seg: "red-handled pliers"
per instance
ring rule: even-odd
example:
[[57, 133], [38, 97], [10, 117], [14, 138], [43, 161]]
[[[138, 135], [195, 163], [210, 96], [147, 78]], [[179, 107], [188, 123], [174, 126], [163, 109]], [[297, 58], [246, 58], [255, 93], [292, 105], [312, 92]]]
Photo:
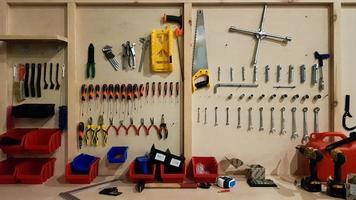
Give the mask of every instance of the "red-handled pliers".
[[116, 135], [119, 135], [119, 132], [122, 127], [125, 131], [125, 134], [127, 132], [127, 128], [124, 124], [123, 126], [123, 120], [120, 120], [119, 123], [119, 125], [116, 129]]
[[140, 121], [140, 125], [138, 129], [138, 133], [140, 133], [141, 128], [143, 128], [147, 136], [149, 134], [148, 129], [145, 125], [144, 122], [144, 118], [141, 118]]
[[158, 136], [161, 140], [162, 136], [160, 132], [160, 128], [154, 124], [154, 118], [150, 118], [151, 125], [148, 127], [148, 135], [149, 133], [151, 128], [153, 127], [156, 131], [158, 135]]
[[133, 122], [133, 118], [131, 116], [130, 120], [130, 124], [127, 128], [126, 131], [126, 135], [128, 135], [130, 129], [133, 128], [137, 136], [139, 135], [138, 129], [137, 128], [134, 124]]

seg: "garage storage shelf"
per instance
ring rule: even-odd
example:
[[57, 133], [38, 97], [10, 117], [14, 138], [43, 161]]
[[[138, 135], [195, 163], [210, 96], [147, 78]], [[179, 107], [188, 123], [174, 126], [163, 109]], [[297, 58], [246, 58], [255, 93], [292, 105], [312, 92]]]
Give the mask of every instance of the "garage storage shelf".
[[0, 41], [11, 42], [27, 41], [31, 41], [42, 42], [40, 41], [47, 42], [54, 42], [67, 43], [67, 38], [62, 36], [56, 35], [0, 35]]

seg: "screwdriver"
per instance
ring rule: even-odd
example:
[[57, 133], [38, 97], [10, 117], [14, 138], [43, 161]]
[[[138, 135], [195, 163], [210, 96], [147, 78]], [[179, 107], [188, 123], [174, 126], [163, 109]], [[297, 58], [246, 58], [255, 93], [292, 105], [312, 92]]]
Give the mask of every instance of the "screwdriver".
[[152, 101], [154, 102], [155, 93], [156, 85], [155, 87], [155, 82], [152, 82]]
[[84, 114], [84, 103], [86, 99], [87, 93], [87, 89], [85, 84], [84, 83], [81, 87], [81, 103], [82, 101], [81, 110], [81, 116], [85, 115]]
[[165, 81], [163, 89], [163, 93], [164, 101], [166, 101], [167, 91], [168, 87], [168, 83], [166, 82]]
[[89, 84], [88, 88], [88, 92], [89, 106], [89, 110], [91, 113], [91, 102], [94, 98], [95, 94], [94, 93], [94, 86], [91, 84]]
[[128, 103], [128, 110], [127, 114], [129, 115], [130, 107], [130, 102], [132, 98], [132, 94], [133, 96], [132, 92], [133, 92], [132, 89], [133, 91], [132, 84], [128, 84], [126, 93], [127, 93], [126, 99]]
[[178, 99], [180, 89], [179, 86], [179, 82], [176, 82], [176, 100], [178, 103], [179, 99], [179, 97]]
[[120, 95], [120, 86], [119, 84], [115, 84], [114, 90], [115, 102], [115, 109], [117, 115], [118, 113], [118, 111], [117, 106]]
[[82, 142], [84, 138], [84, 123], [82, 122], [81, 121], [78, 125], [78, 141], [79, 149], [83, 148], [82, 147]]
[[108, 101], [109, 106], [108, 113], [110, 112], [110, 115], [112, 115], [113, 106], [114, 90], [114, 86], [113, 84], [109, 84], [108, 89], [108, 97], [109, 103]]
[[173, 82], [170, 82], [169, 89], [170, 100], [172, 101], [173, 89]]
[[137, 100], [139, 93], [138, 95], [139, 90], [138, 92], [138, 86], [139, 85], [135, 84], [133, 86], [133, 96], [134, 110], [136, 110], [136, 98]]
[[121, 86], [121, 97], [122, 111], [123, 115], [125, 111], [124, 103], [123, 105], [125, 98], [126, 100], [126, 86], [127, 85], [123, 84]]
[[[161, 87], [161, 82], [158, 82], [158, 89], [157, 87], [158, 93], [158, 97], [160, 100], [162, 85]], [[158, 102], [160, 102], [159, 100]]]
[[144, 94], [144, 85], [142, 84], [139, 85], [139, 90], [140, 104], [140, 108], [142, 108], [142, 98]]
[[102, 105], [103, 104], [102, 108], [103, 106], [103, 115], [105, 112], [105, 102], [107, 98], [107, 92], [108, 88], [107, 90], [107, 84], [103, 84], [101, 92], [103, 101]]
[[101, 100], [99, 100], [100, 96], [100, 86], [98, 83], [95, 87], [95, 105], [96, 103], [95, 107], [97, 110], [98, 102], [99, 101]]
[[146, 86], [145, 90], [146, 88], [145, 92], [146, 94], [145, 95], [146, 99], [146, 103], [148, 103], [149, 87], [149, 82], [146, 82]]

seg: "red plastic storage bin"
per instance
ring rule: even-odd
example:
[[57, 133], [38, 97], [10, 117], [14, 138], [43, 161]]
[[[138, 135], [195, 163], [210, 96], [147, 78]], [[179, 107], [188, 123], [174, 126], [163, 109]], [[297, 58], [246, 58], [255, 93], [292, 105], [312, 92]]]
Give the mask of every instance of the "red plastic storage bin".
[[182, 165], [182, 168], [180, 172], [178, 173], [171, 173], [167, 171], [167, 167], [166, 167], [162, 164], [160, 164], [160, 177], [162, 178], [162, 182], [169, 183], [179, 183], [183, 182], [186, 174], [185, 164]]
[[38, 154], [48, 154], [52, 153], [58, 149], [61, 145], [61, 131], [58, 129], [39, 129], [32, 131], [26, 135], [26, 139], [24, 141], [24, 149], [28, 152]]
[[14, 145], [0, 145], [0, 147], [5, 154], [19, 154], [24, 153], [24, 143], [26, 139], [28, 133], [37, 129], [20, 128], [16, 128], [16, 129], [9, 130], [5, 133], [0, 136], [0, 139], [6, 138], [10, 138], [16, 140], [17, 140], [21, 143]]
[[142, 181], [146, 183], [154, 182], [156, 170], [156, 166], [155, 164], [151, 164], [149, 168], [149, 173], [147, 174], [137, 174], [136, 171], [136, 163], [134, 160], [130, 165], [128, 175], [130, 180], [135, 183]]
[[73, 173], [71, 163], [69, 163], [66, 165], [65, 174], [65, 178], [67, 182], [74, 184], [88, 184], [92, 182], [98, 174], [99, 163], [100, 159], [98, 158], [90, 167], [89, 173], [87, 174], [75, 174]]
[[[215, 183], [218, 176], [218, 164], [215, 158], [216, 157], [192, 157], [191, 161], [192, 163], [193, 177], [196, 183]], [[208, 172], [209, 173], [199, 174], [197, 173], [197, 169], [196, 168], [199, 163], [200, 163], [204, 166], [204, 170]]]
[[56, 158], [30, 158], [32, 159], [27, 159], [27, 160], [18, 165], [16, 178], [22, 183], [29, 184], [40, 184], [44, 182], [53, 175], [55, 162]]
[[[310, 139], [306, 146], [312, 147], [321, 150], [324, 156], [322, 160], [317, 164], [317, 168], [318, 176], [321, 181], [327, 181], [329, 176], [334, 177], [334, 163], [329, 153], [325, 151], [326, 146], [334, 142], [348, 137], [344, 134], [339, 132], [325, 132], [323, 133], [313, 133], [310, 135]], [[346, 160], [345, 164], [342, 167], [342, 180], [345, 181], [348, 173], [356, 173], [356, 161], [355, 157], [356, 153], [356, 143], [348, 143], [350, 144], [343, 145], [337, 148], [345, 154]]]
[[17, 174], [17, 165], [23, 160], [19, 159], [6, 159], [8, 160], [1, 161], [0, 164], [0, 184], [13, 184], [17, 182], [16, 176]]

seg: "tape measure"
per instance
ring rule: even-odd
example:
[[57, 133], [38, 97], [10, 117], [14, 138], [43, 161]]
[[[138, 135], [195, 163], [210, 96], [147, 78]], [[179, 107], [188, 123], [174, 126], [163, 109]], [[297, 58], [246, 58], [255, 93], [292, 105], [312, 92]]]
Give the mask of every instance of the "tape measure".
[[231, 188], [235, 186], [236, 184], [236, 180], [234, 178], [227, 176], [221, 176], [219, 177], [218, 177], [217, 181], [217, 185], [222, 188]]

